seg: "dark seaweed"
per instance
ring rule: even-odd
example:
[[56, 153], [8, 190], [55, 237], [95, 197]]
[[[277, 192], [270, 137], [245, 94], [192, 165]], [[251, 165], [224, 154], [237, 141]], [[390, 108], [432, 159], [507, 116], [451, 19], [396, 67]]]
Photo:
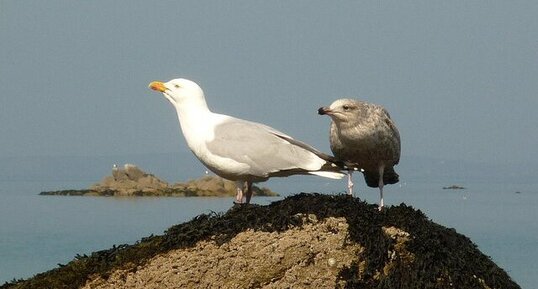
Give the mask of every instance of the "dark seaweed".
[[[297, 214], [314, 214], [320, 220], [330, 217], [345, 217], [349, 225], [349, 241], [359, 243], [366, 248], [361, 254], [360, 260], [366, 260], [366, 266], [359, 275], [359, 264], [355, 263], [340, 272], [339, 278], [347, 281], [347, 288], [484, 288], [482, 282], [493, 288], [520, 288], [504, 271], [491, 261], [489, 257], [482, 254], [471, 240], [453, 230], [431, 222], [422, 212], [404, 204], [386, 208], [380, 213], [375, 205], [370, 205], [357, 199], [342, 195], [307, 194], [303, 193], [273, 203], [267, 206], [252, 205], [234, 206], [225, 214], [213, 213], [200, 215], [188, 222], [171, 227], [162, 235], [144, 238], [135, 244], [115, 246], [111, 249], [95, 252], [90, 255], [77, 255], [73, 261], [52, 270], [39, 274], [27, 280], [14, 280], [1, 286], [0, 289], [13, 288], [76, 288], [82, 286], [93, 275], [98, 274], [106, 278], [113, 269], [122, 268], [134, 270], [154, 256], [175, 249], [190, 247], [200, 240], [213, 239], [219, 243], [225, 243], [239, 233], [248, 229], [264, 231], [282, 231], [302, 225], [306, 221]], [[395, 242], [382, 232], [384, 227], [394, 226], [404, 230], [412, 236], [406, 247], [409, 252], [415, 256], [413, 262], [408, 262], [398, 256], [389, 275], [379, 274], [389, 259], [387, 252], [393, 249]]]

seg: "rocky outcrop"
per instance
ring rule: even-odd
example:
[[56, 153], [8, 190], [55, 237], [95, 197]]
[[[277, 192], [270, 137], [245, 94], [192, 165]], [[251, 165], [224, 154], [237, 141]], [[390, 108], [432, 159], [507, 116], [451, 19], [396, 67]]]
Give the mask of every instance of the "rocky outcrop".
[[442, 187], [442, 189], [447, 190], [461, 190], [466, 189], [465, 187], [458, 185], [452, 185], [450, 186], [446, 186]]
[[123, 169], [113, 166], [112, 175], [106, 177], [100, 182], [91, 186], [89, 189], [97, 192], [112, 191], [116, 191], [116, 196], [129, 196], [138, 192], [145, 193], [149, 193], [169, 188], [169, 184], [153, 175], [145, 172], [136, 166], [131, 164], [125, 164]]
[[[364, 247], [358, 244], [348, 244], [346, 239], [349, 233], [349, 226], [344, 218], [330, 217], [324, 220], [318, 221], [315, 215], [300, 215], [296, 217], [305, 219], [304, 225], [281, 232], [262, 232], [249, 229], [236, 235], [228, 243], [220, 244], [212, 240], [199, 241], [193, 248], [174, 250], [154, 258], [134, 273], [124, 270], [116, 270], [107, 278], [98, 277], [88, 281], [83, 289], [109, 288], [256, 288], [265, 286], [275, 288], [333, 288], [337, 285], [345, 285], [344, 280], [338, 280], [338, 271], [351, 266], [356, 256], [363, 251]], [[151, 280], [160, 280], [152, 284]]]
[[387, 208], [380, 213], [375, 205], [369, 205], [351, 197], [313, 194], [299, 194], [266, 206], [250, 205], [234, 207], [224, 214], [201, 215], [188, 222], [169, 228], [164, 235], [145, 238], [133, 245], [124, 245], [93, 253], [89, 256], [78, 256], [71, 262], [27, 280], [6, 284], [0, 288], [232, 288], [482, 288], [520, 288], [507, 274], [486, 256], [466, 237], [431, 221], [421, 212], [403, 204]]
[[[236, 187], [235, 182], [227, 180], [217, 176], [211, 176], [207, 175], [209, 176], [204, 176], [198, 179], [188, 181], [185, 183], [176, 183], [171, 187], [175, 190], [190, 192], [195, 192], [197, 196], [236, 196]], [[265, 187], [260, 188], [260, 187], [254, 185], [252, 189], [253, 189], [253, 196], [278, 196], [278, 194]]]
[[[178, 183], [171, 185], [152, 174], [147, 173], [136, 166], [131, 164], [126, 164], [123, 168], [113, 167], [111, 175], [104, 177], [102, 181], [93, 185], [89, 189], [77, 190], [70, 190], [50, 191], [39, 193], [42, 195], [58, 195], [81, 196], [180, 196], [235, 196], [236, 192], [236, 188], [235, 183], [217, 176], [208, 175], [185, 183]], [[253, 185], [253, 196], [278, 196], [278, 194], [267, 188], [260, 188]]]

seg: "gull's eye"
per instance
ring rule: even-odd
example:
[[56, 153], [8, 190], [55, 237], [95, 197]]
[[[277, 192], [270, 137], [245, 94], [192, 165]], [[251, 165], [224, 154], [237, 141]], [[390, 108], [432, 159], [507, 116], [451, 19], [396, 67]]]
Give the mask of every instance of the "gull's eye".
[[180, 85], [179, 84], [175, 84], [174, 87], [176, 88], [180, 88]]
[[352, 108], [348, 105], [343, 105], [343, 107], [342, 107], [344, 111], [348, 111]]

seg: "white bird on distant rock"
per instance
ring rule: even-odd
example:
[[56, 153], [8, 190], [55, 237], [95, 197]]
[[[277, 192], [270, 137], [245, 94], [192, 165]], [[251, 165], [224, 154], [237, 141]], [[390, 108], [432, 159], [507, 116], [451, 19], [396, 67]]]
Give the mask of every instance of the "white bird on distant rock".
[[119, 169], [117, 165], [118, 164], [113, 164], [112, 173], [112, 177], [113, 175], [114, 180], [118, 180], [119, 178]]
[[[399, 176], [394, 170], [393, 166], [399, 163], [401, 146], [399, 132], [388, 113], [382, 106], [352, 99], [340, 99], [335, 101], [328, 107], [322, 107], [317, 111], [321, 115], [329, 115], [332, 120], [330, 128], [330, 145], [333, 153], [337, 159], [358, 164], [358, 168], [363, 172], [366, 183], [371, 187], [379, 187], [380, 193], [379, 209], [383, 209], [383, 185], [392, 184], [399, 182]], [[348, 170], [348, 193], [352, 195], [353, 182], [352, 177], [352, 170]]]
[[198, 159], [209, 169], [219, 176], [236, 182], [237, 188], [236, 203], [243, 203], [243, 193], [245, 193], [245, 202], [249, 204], [252, 194], [252, 183], [264, 181], [271, 177], [283, 177], [298, 174], [311, 174], [331, 178], [342, 178], [345, 174], [330, 160], [333, 158], [312, 147], [266, 125], [211, 112], [206, 103], [203, 91], [195, 82], [185, 79], [175, 79], [165, 83], [156, 81], [150, 83], [149, 88], [163, 93], [176, 109], [182, 132], [189, 147]]

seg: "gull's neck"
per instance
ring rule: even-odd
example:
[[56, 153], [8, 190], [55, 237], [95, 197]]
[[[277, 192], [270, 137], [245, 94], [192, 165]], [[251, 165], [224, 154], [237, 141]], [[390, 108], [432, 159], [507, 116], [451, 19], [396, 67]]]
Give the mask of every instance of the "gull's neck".
[[189, 118], [196, 117], [199, 115], [206, 115], [211, 113], [204, 99], [200, 99], [200, 100], [185, 102], [180, 104], [173, 104], [176, 109], [177, 113], [180, 118]]
[[203, 154], [203, 149], [206, 143], [214, 138], [214, 130], [213, 128], [215, 116], [209, 109], [204, 98], [193, 100], [179, 104], [174, 105], [176, 109], [180, 124], [181, 130], [190, 149], [200, 158]]

